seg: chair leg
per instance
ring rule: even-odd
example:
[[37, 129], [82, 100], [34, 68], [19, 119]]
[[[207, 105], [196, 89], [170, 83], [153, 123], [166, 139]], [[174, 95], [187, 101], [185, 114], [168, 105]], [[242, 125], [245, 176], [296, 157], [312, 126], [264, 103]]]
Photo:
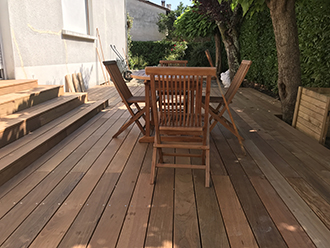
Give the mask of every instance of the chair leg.
[[206, 156], [205, 160], [206, 159], [205, 164], [206, 168], [205, 166], [205, 187], [210, 187], [210, 151], [208, 148], [206, 151]]
[[164, 163], [163, 157], [163, 153], [161, 148], [158, 148], [159, 158], [159, 163]]
[[206, 164], [206, 151], [204, 150], [202, 150], [202, 164]]
[[152, 161], [151, 170], [151, 177], [150, 184], [154, 184], [155, 180], [155, 174], [157, 159], [157, 149], [155, 146], [153, 149]]
[[144, 115], [145, 111], [145, 109], [142, 109], [142, 111], [138, 113], [132, 117], [131, 117], [129, 121], [128, 121], [123, 125], [122, 126], [113, 136], [113, 138], [115, 138], [120, 134], [129, 126], [134, 122], [136, 122], [137, 125], [143, 134], [145, 134], [145, 131], [138, 119], [143, 115]]

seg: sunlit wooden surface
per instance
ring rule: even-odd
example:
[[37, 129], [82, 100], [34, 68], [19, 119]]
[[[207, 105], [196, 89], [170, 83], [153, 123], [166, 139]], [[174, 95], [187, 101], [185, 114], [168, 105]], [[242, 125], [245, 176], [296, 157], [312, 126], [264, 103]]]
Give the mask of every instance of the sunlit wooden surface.
[[[80, 247], [173, 247], [177, 248], [190, 247], [330, 247], [330, 151], [274, 116], [280, 113], [279, 102], [252, 89], [240, 88], [231, 105], [232, 113], [248, 154], [243, 156], [237, 138], [219, 124], [211, 132], [211, 188], [204, 188], [204, 172], [196, 170], [159, 168], [155, 185], [150, 185], [150, 175], [152, 144], [137, 142], [142, 133], [134, 124], [113, 140], [113, 135], [130, 116], [113, 86], [99, 86], [89, 90], [89, 100], [109, 98], [110, 107], [92, 119], [11, 180], [0, 187], [0, 247]], [[134, 94], [144, 94], [144, 85], [130, 88]], [[185, 158], [180, 163], [199, 163]], [[212, 94], [217, 94], [215, 87]]]

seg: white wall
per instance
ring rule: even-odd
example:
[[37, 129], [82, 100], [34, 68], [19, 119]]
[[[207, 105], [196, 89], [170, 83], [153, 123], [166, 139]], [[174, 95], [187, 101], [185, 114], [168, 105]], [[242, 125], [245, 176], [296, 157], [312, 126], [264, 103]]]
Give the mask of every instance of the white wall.
[[90, 35], [63, 35], [63, 27], [62, 4], [60, 0], [47, 0], [43, 1], [37, 0], [0, 0], [0, 31], [2, 35], [4, 51], [4, 58], [8, 79], [27, 79], [34, 78], [38, 79], [39, 84], [60, 84], [64, 85], [64, 78], [66, 74], [71, 74], [77, 72], [82, 72], [83, 78], [89, 87], [105, 82], [97, 55], [96, 47], [99, 47], [99, 43], [96, 39], [96, 28], [98, 28], [100, 33], [102, 46], [106, 60], [115, 58], [115, 54], [110, 51], [110, 44], [115, 44], [118, 49], [126, 48], [126, 0], [121, 1], [115, 0], [99, 0], [95, 1], [89, 0], [90, 26]]
[[[166, 14], [166, 10], [153, 5], [148, 4], [138, 0], [127, 0], [127, 11], [132, 18], [133, 16], [133, 26], [130, 33], [133, 41], [155, 41], [162, 40], [166, 36], [159, 32], [157, 22], [158, 22], [159, 14], [160, 13]], [[159, 0], [159, 4], [162, 2]]]

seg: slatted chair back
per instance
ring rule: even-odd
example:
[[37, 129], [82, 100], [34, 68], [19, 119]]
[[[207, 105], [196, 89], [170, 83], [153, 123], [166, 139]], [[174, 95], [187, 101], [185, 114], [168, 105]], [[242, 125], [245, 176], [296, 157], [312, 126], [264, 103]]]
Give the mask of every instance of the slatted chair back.
[[252, 63], [252, 61], [248, 60], [243, 60], [240, 65], [228, 89], [225, 94], [225, 97], [228, 103], [230, 103], [234, 97], [244, 79]]
[[145, 128], [140, 122], [141, 117], [145, 119], [146, 107], [140, 107], [139, 103], [145, 103], [145, 96], [133, 96], [130, 90], [126, 84], [120, 71], [117, 65], [117, 61], [111, 60], [109, 61], [105, 61], [103, 62], [115, 86], [117, 91], [130, 114], [131, 114], [131, 118], [123, 124], [119, 130], [113, 135], [114, 139], [132, 124], [135, 123], [144, 135], [146, 133]]
[[[145, 71], [150, 77], [150, 83], [151, 89], [155, 129], [155, 134], [151, 176], [151, 181], [153, 184], [155, 169], [157, 167], [162, 167], [200, 169], [205, 169], [205, 185], [209, 187], [209, 141], [208, 118], [208, 111], [210, 95], [211, 78], [216, 75], [216, 68], [206, 67], [173, 67], [169, 68], [163, 67], [146, 67]], [[167, 154], [163, 152], [162, 148], [175, 148], [192, 149], [202, 151], [199, 156], [202, 158], [202, 165], [188, 165], [166, 164], [163, 160], [163, 156], [185, 156], [192, 157], [197, 156], [188, 153], [182, 154], [173, 153]], [[202, 103], [203, 87], [205, 91], [205, 109], [202, 108]], [[157, 162], [156, 155], [157, 151], [159, 154], [159, 162]]]
[[110, 76], [112, 81], [121, 97], [124, 103], [126, 103], [130, 105], [132, 103], [127, 103], [127, 100], [132, 97], [132, 94], [127, 85], [119, 69], [116, 61], [115, 60], [111, 60], [109, 61], [104, 61], [103, 63], [105, 66]]
[[159, 115], [159, 126], [161, 129], [166, 127], [179, 128], [191, 127], [198, 128], [205, 128], [208, 122], [202, 123], [202, 107], [203, 81], [205, 75], [206, 83], [206, 94], [209, 94], [210, 90], [211, 76], [215, 68], [198, 68], [188, 67], [186, 68], [174, 67], [170, 69], [159, 67], [146, 67], [146, 74], [150, 74], [151, 84], [151, 91], [156, 100], [156, 92], [159, 93], [158, 107]]
[[186, 67], [188, 62], [187, 60], [160, 60], [159, 62], [160, 66], [169, 66], [178, 67], [183, 66], [181, 67]]

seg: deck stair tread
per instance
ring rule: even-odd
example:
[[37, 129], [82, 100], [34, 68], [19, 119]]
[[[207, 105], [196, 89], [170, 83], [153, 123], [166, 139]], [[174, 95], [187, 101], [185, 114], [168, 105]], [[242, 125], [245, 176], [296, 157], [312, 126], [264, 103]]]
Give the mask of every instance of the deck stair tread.
[[0, 83], [0, 95], [8, 94], [14, 92], [29, 89], [33, 88], [38, 86], [38, 81], [34, 79], [30, 80], [27, 80], [21, 79], [19, 80], [2, 80]]
[[45, 124], [64, 114], [83, 103], [86, 101], [87, 95], [86, 93], [72, 93], [70, 94], [66, 94], [57, 98], [52, 99], [27, 109], [0, 118], [0, 148], [23, 136]]
[[63, 86], [59, 85], [39, 85], [36, 87], [2, 95], [0, 95], [0, 116], [8, 115], [13, 113], [30, 107], [41, 103], [50, 99], [55, 98], [60, 96], [64, 94]]
[[75, 108], [69, 112], [61, 116], [39, 128], [34, 132], [31, 133], [1, 149], [0, 150], [0, 185], [1, 185], [41, 156], [66, 137], [93, 116], [106, 107], [106, 100], [100, 100], [98, 101], [88, 102]]

